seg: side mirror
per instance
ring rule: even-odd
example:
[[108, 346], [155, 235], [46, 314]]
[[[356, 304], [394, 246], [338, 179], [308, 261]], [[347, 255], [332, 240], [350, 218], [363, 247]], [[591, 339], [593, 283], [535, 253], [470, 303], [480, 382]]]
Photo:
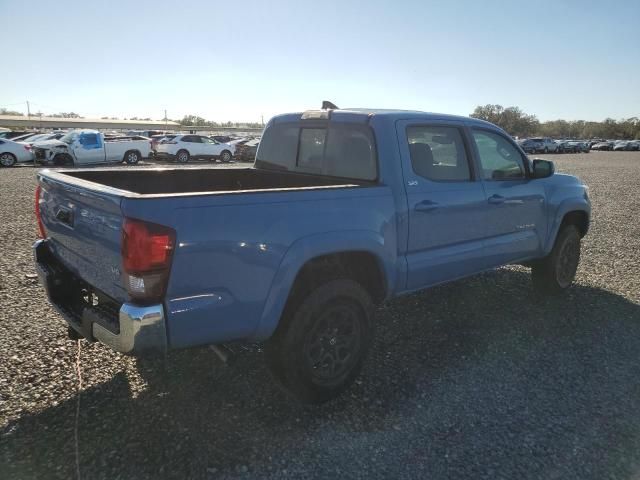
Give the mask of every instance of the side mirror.
[[552, 176], [555, 172], [555, 167], [553, 162], [551, 161], [540, 159], [533, 159], [533, 163], [532, 176], [534, 179], [541, 178], [546, 178]]

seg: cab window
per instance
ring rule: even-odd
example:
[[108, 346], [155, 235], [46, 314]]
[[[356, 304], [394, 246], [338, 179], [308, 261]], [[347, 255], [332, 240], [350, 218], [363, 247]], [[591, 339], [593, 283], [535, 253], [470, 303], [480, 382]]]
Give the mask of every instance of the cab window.
[[524, 161], [518, 149], [509, 141], [501, 135], [496, 133], [483, 130], [473, 129], [472, 134], [473, 138], [478, 150], [483, 179], [488, 180], [505, 180], [520, 179], [525, 177]]

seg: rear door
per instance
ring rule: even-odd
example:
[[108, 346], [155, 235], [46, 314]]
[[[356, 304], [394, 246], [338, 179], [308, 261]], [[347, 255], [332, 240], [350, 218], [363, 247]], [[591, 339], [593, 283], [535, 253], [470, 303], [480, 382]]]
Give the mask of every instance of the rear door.
[[545, 197], [544, 182], [536, 181], [528, 177], [528, 159], [524, 156], [509, 137], [495, 130], [472, 128], [471, 132], [482, 180], [487, 197], [487, 237], [486, 241], [487, 259], [493, 267], [537, 256], [542, 251], [543, 241], [546, 237], [547, 225], [545, 210]]
[[180, 141], [184, 143], [184, 147], [188, 150], [191, 156], [196, 157], [202, 156], [204, 154], [203, 149], [203, 145], [199, 136], [195, 135], [185, 135]]
[[486, 201], [482, 184], [478, 179], [473, 165], [470, 147], [462, 123], [452, 121], [433, 123], [424, 123], [412, 121], [400, 121], [397, 125], [402, 161], [402, 168], [407, 195], [409, 214], [409, 234], [407, 250], [408, 270], [407, 288], [412, 290], [461, 277], [483, 269]]
[[78, 136], [77, 140], [72, 144], [72, 147], [77, 164], [90, 164], [105, 162], [105, 154], [104, 145], [100, 134], [93, 132], [81, 132]]

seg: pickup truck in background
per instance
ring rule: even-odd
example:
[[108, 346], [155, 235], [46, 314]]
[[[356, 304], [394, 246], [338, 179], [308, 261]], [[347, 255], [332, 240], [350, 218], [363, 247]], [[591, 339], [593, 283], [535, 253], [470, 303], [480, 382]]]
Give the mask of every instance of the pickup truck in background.
[[298, 400], [311, 403], [327, 401], [343, 391], [359, 372], [374, 337], [374, 306], [390, 298], [509, 264], [530, 265], [534, 288], [543, 293], [559, 293], [572, 285], [579, 262], [581, 239], [589, 229], [590, 207], [586, 186], [573, 176], [555, 173], [552, 161], [530, 160], [507, 133], [489, 123], [476, 119], [418, 112], [328, 109], [276, 116], [266, 126], [253, 168], [43, 170], [37, 174], [36, 213], [41, 238], [34, 246], [36, 267], [49, 299], [71, 326], [70, 332], [132, 355], [242, 340], [265, 341], [265, 359], [275, 379]]
[[35, 163], [52, 164], [58, 166], [68, 165], [73, 166], [118, 163], [136, 164], [143, 158], [150, 157], [151, 147], [151, 142], [148, 138], [136, 136], [105, 137], [103, 133], [93, 130], [76, 130], [68, 133], [58, 140], [50, 140], [36, 143], [33, 149]]

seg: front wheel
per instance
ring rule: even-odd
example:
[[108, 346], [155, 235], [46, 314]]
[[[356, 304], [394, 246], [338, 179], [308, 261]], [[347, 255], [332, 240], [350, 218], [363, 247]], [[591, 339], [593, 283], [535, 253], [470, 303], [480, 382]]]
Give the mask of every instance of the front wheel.
[[9, 167], [13, 166], [17, 162], [16, 158], [13, 154], [6, 152], [8, 153], [2, 153], [0, 156], [0, 164], [4, 167]]
[[56, 154], [53, 159], [53, 163], [54, 165], [59, 167], [66, 166], [73, 166], [74, 164], [73, 157], [72, 159], [71, 155], [62, 153], [63, 154]]
[[534, 287], [539, 293], [548, 294], [557, 294], [567, 289], [574, 281], [580, 259], [581, 239], [580, 233], [574, 225], [566, 225], [559, 232], [552, 250], [550, 254], [546, 257], [533, 263], [532, 268], [532, 279]]
[[225, 150], [221, 153], [220, 157], [222, 162], [226, 163], [231, 161], [232, 157], [231, 151]]
[[373, 339], [373, 303], [369, 294], [359, 283], [349, 279], [337, 279], [319, 286], [287, 306], [277, 330], [265, 346], [266, 361], [272, 374], [288, 393], [303, 403], [323, 403], [337, 396], [352, 383], [360, 371]]

